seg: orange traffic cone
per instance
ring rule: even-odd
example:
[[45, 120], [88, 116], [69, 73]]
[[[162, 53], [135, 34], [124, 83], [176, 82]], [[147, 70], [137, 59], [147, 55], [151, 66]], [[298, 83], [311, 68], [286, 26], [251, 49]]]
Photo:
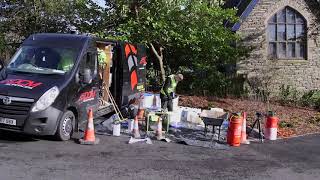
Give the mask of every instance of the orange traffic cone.
[[97, 144], [99, 143], [99, 139], [97, 138], [95, 138], [95, 134], [93, 120], [93, 110], [91, 109], [89, 109], [88, 116], [88, 120], [87, 127], [85, 131], [84, 139], [81, 139], [79, 140], [80, 144], [90, 145]]
[[141, 136], [140, 137], [139, 126], [138, 119], [137, 115], [134, 119], [134, 125], [133, 134], [134, 138], [140, 138]]
[[158, 118], [157, 129], [156, 133], [157, 137], [157, 140], [161, 140], [164, 139], [162, 135], [162, 122], [161, 117]]
[[143, 94], [142, 94], [139, 99], [138, 114], [137, 113], [138, 119], [144, 119], [145, 118], [144, 115], [145, 112], [144, 107], [144, 98]]
[[144, 115], [145, 110], [144, 109], [140, 109], [139, 107], [138, 112], [137, 116], [138, 118], [139, 119], [144, 119], [145, 118]]
[[246, 127], [246, 120], [247, 116], [246, 112], [243, 112], [243, 119], [241, 131], [241, 144], [249, 144], [251, 143], [247, 140]]

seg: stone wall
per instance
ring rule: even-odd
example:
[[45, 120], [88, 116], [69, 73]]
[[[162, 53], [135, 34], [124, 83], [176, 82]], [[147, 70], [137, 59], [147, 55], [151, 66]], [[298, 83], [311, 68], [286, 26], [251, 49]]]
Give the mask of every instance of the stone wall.
[[[320, 25], [320, 21], [316, 17], [315, 13], [319, 13], [319, 7], [314, 0], [260, 0], [249, 16], [244, 20], [238, 32], [244, 39], [244, 44], [253, 48], [249, 58], [247, 58], [238, 63], [238, 74], [242, 74], [246, 75], [248, 79], [255, 77], [265, 78], [266, 75], [271, 76], [271, 87], [274, 91], [278, 91], [282, 84], [294, 87], [299, 91], [303, 92], [315, 89], [320, 89], [320, 39], [318, 35], [314, 35], [314, 29]], [[288, 6], [294, 9], [304, 16], [307, 22], [308, 34], [308, 39], [307, 43], [308, 47], [307, 54], [307, 60], [274, 60], [268, 59], [267, 25], [269, 18], [286, 6]]]

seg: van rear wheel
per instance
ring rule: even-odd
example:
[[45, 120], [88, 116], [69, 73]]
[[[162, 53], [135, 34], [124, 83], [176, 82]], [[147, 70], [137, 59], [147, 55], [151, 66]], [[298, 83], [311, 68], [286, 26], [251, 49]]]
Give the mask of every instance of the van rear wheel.
[[55, 136], [58, 140], [62, 141], [66, 141], [69, 140], [72, 134], [73, 130], [73, 123], [75, 119], [75, 116], [73, 112], [71, 111], [66, 111], [62, 116], [59, 122], [56, 132]]

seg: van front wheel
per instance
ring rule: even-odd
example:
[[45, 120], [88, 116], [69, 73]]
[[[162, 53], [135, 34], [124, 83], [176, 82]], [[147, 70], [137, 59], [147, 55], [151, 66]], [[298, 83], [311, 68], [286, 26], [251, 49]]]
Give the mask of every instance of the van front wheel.
[[58, 140], [65, 141], [69, 140], [72, 134], [73, 128], [73, 123], [75, 119], [75, 116], [72, 111], [66, 111], [62, 116], [62, 117], [59, 122], [56, 132], [55, 136]]

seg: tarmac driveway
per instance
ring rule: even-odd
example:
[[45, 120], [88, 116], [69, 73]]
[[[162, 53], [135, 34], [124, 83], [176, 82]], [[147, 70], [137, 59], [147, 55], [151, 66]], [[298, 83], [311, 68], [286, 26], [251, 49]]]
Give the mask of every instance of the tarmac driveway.
[[259, 144], [243, 145], [238, 148], [229, 148], [220, 150], [188, 146], [179, 144], [159, 142], [153, 141], [153, 145], [143, 144], [127, 144], [128, 138], [123, 136], [119, 138], [107, 136], [99, 136], [101, 141], [99, 145], [93, 146], [85, 146], [76, 144], [72, 141], [64, 142], [60, 142], [44, 139], [38, 139], [10, 133], [6, 133], [0, 132], [0, 179], [77, 179], [140, 179], [227, 179], [286, 179], [290, 180], [315, 179], [320, 179], [320, 135], [313, 135], [285, 140], [279, 140], [275, 142], [267, 142], [263, 144]]

